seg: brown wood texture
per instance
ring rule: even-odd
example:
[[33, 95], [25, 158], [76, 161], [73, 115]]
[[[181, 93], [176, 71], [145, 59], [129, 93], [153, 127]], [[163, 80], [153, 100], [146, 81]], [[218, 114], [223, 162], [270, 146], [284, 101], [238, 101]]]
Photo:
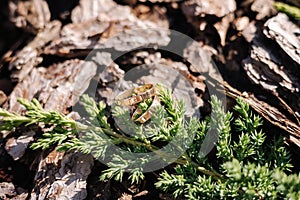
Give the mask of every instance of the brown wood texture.
[[[180, 82], [178, 96], [188, 97], [187, 103], [191, 113], [198, 112], [202, 117], [210, 113], [208, 85], [217, 89], [225, 89], [227, 97], [233, 98], [242, 97], [258, 113], [271, 124], [278, 134], [283, 134], [296, 153], [300, 151], [300, 34], [299, 23], [274, 9], [272, 0], [249, 0], [243, 1], [227, 0], [189, 0], [185, 1], [169, 0], [81, 0], [77, 1], [9, 0], [5, 9], [0, 8], [7, 13], [7, 19], [0, 29], [7, 27], [16, 32], [23, 31], [5, 50], [5, 37], [0, 41], [0, 45], [4, 50], [0, 65], [0, 105], [12, 112], [23, 113], [25, 109], [17, 101], [19, 97], [28, 99], [37, 98], [46, 110], [56, 110], [79, 120], [80, 116], [71, 110], [91, 83], [96, 81], [98, 85], [95, 96], [99, 100], [104, 100], [111, 106], [117, 82], [124, 78], [125, 73], [134, 67], [146, 65], [157, 67], [136, 82], [140, 84], [151, 81], [156, 82], [163, 79], [171, 86], [175, 83], [175, 79], [178, 74], [186, 79], [186, 82]], [[100, 182], [88, 177], [96, 171], [92, 166], [97, 165], [92, 156], [74, 152], [62, 153], [53, 148], [47, 151], [32, 153], [29, 146], [43, 128], [32, 130], [20, 130], [2, 133], [0, 155], [4, 159], [10, 160], [8, 165], [0, 161], [0, 199], [93, 199], [97, 198], [110, 199], [134, 199], [138, 198], [171, 199], [167, 195], [163, 195], [147, 186], [152, 180], [147, 180], [139, 186], [132, 186], [126, 182], [116, 186], [112, 181]], [[160, 51], [157, 47], [167, 47], [172, 38], [171, 29], [190, 35], [194, 43], [174, 45], [183, 52], [181, 58], [169, 52]], [[10, 165], [20, 163], [27, 167], [29, 172], [33, 173], [30, 184], [13, 185], [12, 180], [23, 177], [17, 173], [10, 173]], [[131, 51], [141, 46], [150, 48]], [[93, 55], [89, 54], [95, 49], [101, 50]], [[290, 0], [296, 6], [298, 1]]]

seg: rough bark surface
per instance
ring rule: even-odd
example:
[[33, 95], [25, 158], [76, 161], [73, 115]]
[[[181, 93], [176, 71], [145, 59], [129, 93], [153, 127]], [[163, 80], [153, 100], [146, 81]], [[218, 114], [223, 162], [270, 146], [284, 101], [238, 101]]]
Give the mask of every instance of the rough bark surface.
[[[73, 0], [63, 1], [27, 0], [12, 0], [0, 2], [0, 9], [4, 14], [0, 16], [0, 53], [4, 54], [0, 62], [0, 105], [12, 112], [23, 113], [25, 109], [17, 102], [17, 98], [37, 99], [46, 110], [55, 110], [79, 120], [78, 113], [70, 112], [73, 106], [77, 104], [81, 95], [93, 84], [97, 85], [93, 94], [97, 100], [104, 100], [110, 106], [120, 84], [133, 69], [145, 72], [135, 80], [131, 80], [132, 84], [140, 84], [150, 82], [163, 82], [174, 90], [175, 95], [185, 98], [189, 113], [204, 117], [211, 112], [209, 104], [210, 88], [219, 91], [225, 88], [227, 97], [236, 98], [241, 95], [265, 120], [269, 121], [276, 133], [284, 135], [293, 152], [300, 152], [300, 34], [299, 22], [274, 9], [273, 0], [189, 0], [185, 1], [169, 0]], [[113, 181], [103, 182], [98, 179], [100, 171], [107, 168], [90, 156], [72, 152], [64, 153], [56, 151], [55, 147], [47, 151], [33, 151], [28, 148], [44, 128], [36, 127], [32, 130], [23, 127], [10, 132], [2, 132], [0, 139], [0, 199], [145, 199], [173, 199], [167, 194], [162, 194], [154, 188], [153, 178], [146, 177], [145, 181], [138, 185], [133, 185], [125, 181], [119, 184]], [[194, 42], [180, 43], [173, 40], [176, 33], [173, 29], [188, 35]], [[5, 35], [9, 35], [11, 30], [16, 38], [5, 48]], [[287, 0], [294, 5], [300, 5], [296, 0]], [[181, 77], [179, 82], [176, 77]]]
[[39, 164], [37, 173], [35, 179], [36, 184], [31, 194], [30, 199], [34, 200], [37, 199], [85, 199], [87, 195], [86, 188], [86, 180], [91, 171], [93, 164], [93, 157], [90, 155], [83, 155], [79, 153], [70, 153], [68, 154], [60, 153], [54, 150], [45, 157], [39, 158]]
[[[296, 33], [300, 31], [298, 27], [288, 20], [287, 16], [280, 14], [265, 22], [263, 34], [258, 34], [253, 41], [250, 57], [243, 61], [244, 68], [252, 82], [260, 86], [265, 90], [282, 100], [283, 109], [289, 111], [296, 119], [299, 125], [299, 111], [300, 101], [299, 103], [300, 94], [299, 87], [300, 89], [299, 71], [300, 63], [298, 62], [300, 45], [299, 44], [300, 40], [297, 37]], [[268, 44], [263, 41], [266, 40], [265, 35], [272, 39]], [[283, 48], [278, 49], [278, 46]]]
[[11, 21], [14, 22], [17, 27], [26, 29], [27, 30], [33, 33], [37, 33], [39, 30], [44, 28], [50, 20], [51, 15], [50, 12], [47, 2], [43, 0], [31, 0], [29, 1], [9, 1], [9, 4]]

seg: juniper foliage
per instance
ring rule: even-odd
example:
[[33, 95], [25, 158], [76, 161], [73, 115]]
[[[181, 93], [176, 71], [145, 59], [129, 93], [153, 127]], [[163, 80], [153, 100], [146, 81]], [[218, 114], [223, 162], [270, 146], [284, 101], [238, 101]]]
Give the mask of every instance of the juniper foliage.
[[[217, 151], [216, 155], [219, 162], [211, 168], [223, 175], [217, 180], [198, 171], [197, 168], [190, 163], [183, 165], [177, 165], [173, 173], [166, 171], [162, 172], [156, 183], [156, 187], [161, 189], [166, 192], [172, 192], [175, 197], [184, 197], [188, 199], [263, 199], [300, 199], [300, 193], [299, 186], [300, 182], [299, 175], [289, 173], [292, 167], [290, 160], [290, 154], [284, 146], [282, 137], [277, 137], [273, 138], [272, 143], [266, 144], [266, 136], [261, 128], [262, 124], [262, 119], [258, 116], [253, 114], [249, 107], [241, 98], [237, 98], [237, 105], [233, 108], [237, 113], [237, 117], [233, 117], [232, 113], [224, 111], [219, 100], [214, 97], [211, 99], [212, 110], [217, 113], [211, 115], [211, 118], [207, 118], [204, 122], [200, 123], [199, 131], [202, 137], [198, 137], [203, 141], [203, 137], [209, 128], [215, 130], [219, 136], [216, 146]], [[193, 158], [197, 156], [197, 150], [192, 144], [193, 151], [190, 153], [194, 154]], [[232, 134], [238, 134], [238, 139], [233, 141]], [[198, 141], [198, 144], [202, 142]]]
[[[25, 106], [27, 112], [23, 115], [12, 113], [0, 108], [0, 130], [12, 130], [21, 125], [29, 126], [34, 124], [43, 127], [48, 127], [41, 137], [37, 138], [30, 147], [34, 149], [47, 149], [55, 144], [60, 151], [77, 151], [92, 155], [96, 158], [106, 162], [108, 168], [102, 172], [101, 180], [113, 179], [121, 181], [126, 177], [133, 183], [138, 183], [145, 178], [144, 167], [150, 160], [147, 153], [154, 152], [159, 160], [168, 162], [170, 157], [174, 156], [174, 152], [184, 152], [174, 159], [174, 168], [168, 167], [160, 173], [155, 185], [158, 189], [172, 194], [176, 197], [181, 197], [189, 199], [274, 199], [300, 199], [300, 175], [290, 174], [293, 167], [290, 162], [291, 158], [290, 154], [284, 146], [282, 137], [275, 137], [268, 143], [262, 128], [262, 119], [251, 111], [249, 105], [239, 98], [235, 107], [235, 115], [224, 110], [221, 103], [214, 95], [211, 99], [212, 111], [211, 116], [200, 122], [197, 118], [185, 119], [184, 102], [175, 100], [170, 91], [161, 86], [157, 86], [160, 96], [161, 104], [151, 118], [151, 125], [136, 124], [131, 120], [129, 110], [117, 106], [113, 108], [112, 114], [115, 119], [119, 119], [120, 125], [128, 127], [125, 132], [116, 127], [108, 122], [109, 113], [104, 102], [97, 103], [89, 96], [83, 95], [81, 101], [88, 115], [86, 119], [76, 121], [55, 111], [45, 111], [36, 99], [30, 101], [23, 99], [19, 99], [20, 103]], [[214, 160], [203, 156], [200, 151], [203, 142], [210, 130], [219, 138], [215, 144], [215, 151]], [[150, 106], [151, 101], [147, 100], [136, 106], [144, 110]], [[141, 157], [134, 157], [135, 153], [146, 153]], [[160, 149], [167, 144], [170, 144], [167, 150], [163, 151]], [[119, 151], [113, 150], [117, 146]], [[134, 133], [128, 135], [128, 131]]]

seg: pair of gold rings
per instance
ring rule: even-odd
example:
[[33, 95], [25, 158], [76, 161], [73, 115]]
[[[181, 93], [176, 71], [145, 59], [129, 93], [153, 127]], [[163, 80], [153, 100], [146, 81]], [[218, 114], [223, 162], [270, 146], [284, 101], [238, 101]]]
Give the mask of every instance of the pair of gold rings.
[[160, 103], [159, 97], [157, 96], [157, 92], [154, 85], [152, 84], [144, 84], [144, 85], [131, 89], [125, 91], [121, 93], [117, 96], [115, 98], [115, 103], [120, 106], [132, 106], [137, 105], [137, 104], [150, 98], [152, 98], [152, 103], [148, 108], [143, 114], [143, 110], [137, 107], [132, 116], [132, 120], [136, 122], [143, 123], [144, 123], [150, 119], [156, 108]]

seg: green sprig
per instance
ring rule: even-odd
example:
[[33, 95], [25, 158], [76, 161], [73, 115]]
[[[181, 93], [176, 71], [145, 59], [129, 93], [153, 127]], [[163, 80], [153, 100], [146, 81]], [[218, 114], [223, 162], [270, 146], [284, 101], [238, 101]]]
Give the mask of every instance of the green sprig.
[[[138, 183], [145, 178], [143, 171], [144, 166], [150, 159], [146, 156], [137, 158], [125, 152], [138, 153], [154, 152], [159, 160], [166, 160], [171, 157], [173, 152], [182, 152], [184, 148], [188, 149], [174, 161], [174, 169], [167, 168], [160, 173], [155, 186], [163, 191], [171, 193], [176, 197], [180, 197], [188, 199], [280, 199], [299, 199], [300, 175], [287, 174], [293, 167], [290, 162], [291, 156], [284, 146], [282, 137], [277, 137], [266, 144], [266, 136], [263, 131], [262, 120], [259, 116], [252, 113], [248, 104], [239, 98], [235, 107], [236, 115], [225, 111], [220, 100], [213, 96], [211, 100], [212, 110], [211, 116], [200, 122], [192, 117], [188, 122], [185, 118], [184, 102], [175, 100], [170, 90], [166, 90], [163, 86], [157, 85], [161, 104], [151, 118], [151, 126], [136, 124], [131, 120], [128, 110], [118, 106], [113, 109], [112, 115], [118, 118], [136, 134], [132, 136], [120, 131], [109, 123], [107, 117], [109, 113], [104, 102], [97, 103], [89, 96], [83, 95], [81, 101], [89, 117], [78, 122], [55, 111], [45, 111], [36, 99], [30, 101], [23, 99], [18, 100], [27, 110], [24, 115], [9, 112], [4, 109], [0, 108], [0, 130], [12, 130], [21, 125], [39, 125], [43, 127], [47, 126], [44, 133], [30, 147], [34, 149], [46, 149], [56, 145], [61, 151], [77, 151], [92, 155], [97, 159], [106, 160], [108, 168], [102, 172], [101, 180], [113, 179], [121, 181], [126, 177], [134, 184]], [[215, 154], [211, 156], [216, 159], [206, 158], [201, 151], [202, 146], [206, 137], [218, 137], [215, 141]], [[162, 151], [160, 144], [166, 144], [171, 141], [175, 142], [166, 151]], [[113, 145], [122, 149], [117, 154], [109, 150]], [[146, 108], [150, 102], [143, 102], [147, 105], [139, 105]], [[232, 136], [237, 133], [237, 137]]]

